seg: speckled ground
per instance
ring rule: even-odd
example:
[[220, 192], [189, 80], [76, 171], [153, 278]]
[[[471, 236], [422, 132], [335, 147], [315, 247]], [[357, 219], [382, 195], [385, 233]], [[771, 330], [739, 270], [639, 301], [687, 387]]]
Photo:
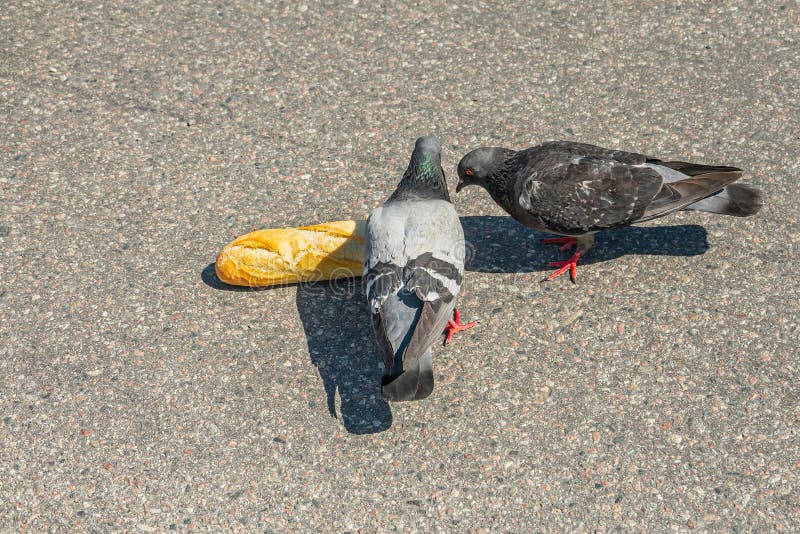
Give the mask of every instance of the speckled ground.
[[[800, 136], [800, 10], [796, 2], [587, 2], [423, 4], [348, 2], [45, 2], [3, 2], [0, 21], [0, 531], [17, 531], [421, 531], [797, 531], [800, 527], [800, 469], [798, 195]], [[601, 235], [573, 285], [565, 279], [539, 285], [558, 251], [505, 217], [482, 190], [469, 189], [455, 197], [473, 251], [459, 308], [482, 325], [434, 352], [438, 387], [424, 402], [389, 406], [379, 398], [377, 357], [358, 281], [257, 291], [227, 291], [209, 268], [221, 246], [248, 230], [363, 217], [395, 187], [418, 134], [440, 135], [452, 188], [459, 156], [479, 145], [525, 146], [552, 139], [572, 139], [667, 157], [741, 166], [768, 198], [761, 215], [747, 220], [683, 213], [644, 227]]]

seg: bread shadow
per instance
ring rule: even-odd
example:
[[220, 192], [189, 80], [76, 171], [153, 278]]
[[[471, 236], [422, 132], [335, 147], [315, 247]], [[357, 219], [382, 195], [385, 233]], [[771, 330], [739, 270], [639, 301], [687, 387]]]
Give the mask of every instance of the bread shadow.
[[227, 284], [220, 280], [216, 274], [215, 263], [213, 262], [206, 266], [201, 273], [201, 279], [206, 285], [214, 289], [218, 290], [236, 292], [251, 292], [275, 289], [274, 287], [264, 287], [266, 288], [237, 286]]
[[[311, 361], [317, 369], [323, 384], [328, 412], [337, 418], [336, 397], [337, 391], [341, 402], [339, 411], [345, 429], [352, 434], [365, 434], [381, 432], [391, 427], [393, 419], [390, 406], [381, 396], [381, 383], [382, 369], [368, 314], [365, 308], [365, 299], [360, 278], [346, 278], [323, 282], [296, 284], [296, 305], [303, 327]], [[280, 290], [287, 286], [256, 288], [232, 286], [218, 280], [213, 262], [202, 271], [201, 278], [206, 285], [218, 290], [238, 292]]]
[[[558, 246], [543, 244], [540, 239], [553, 236], [535, 231], [523, 226], [509, 216], [466, 216], [461, 218], [467, 244], [466, 271], [492, 273], [520, 273], [538, 271], [552, 271], [549, 262], [568, 259], [569, 254], [558, 251]], [[596, 234], [595, 244], [581, 260], [581, 265], [608, 261], [629, 254], [646, 255], [693, 256], [705, 253], [708, 249], [707, 232], [701, 225], [683, 225], [648, 227], [632, 226]]]

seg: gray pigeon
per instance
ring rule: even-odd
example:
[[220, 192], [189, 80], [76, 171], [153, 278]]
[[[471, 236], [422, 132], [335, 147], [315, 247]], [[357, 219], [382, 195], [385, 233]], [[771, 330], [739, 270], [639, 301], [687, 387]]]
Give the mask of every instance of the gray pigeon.
[[458, 316], [451, 320], [462, 281], [465, 256], [463, 229], [456, 211], [451, 203], [441, 163], [441, 144], [435, 136], [418, 138], [408, 167], [397, 188], [387, 201], [371, 213], [366, 228], [364, 283], [374, 331], [384, 363], [382, 393], [385, 400], [396, 401], [424, 399], [432, 392], [434, 384], [431, 347], [446, 329], [449, 338], [453, 332], [469, 328], [476, 323], [461, 325]]
[[483, 147], [472, 151], [463, 157], [458, 166], [459, 183], [456, 192], [468, 185], [481, 185], [498, 204], [520, 223], [534, 229], [567, 236], [543, 240], [549, 243], [563, 243], [562, 251], [577, 244], [577, 250], [569, 261], [550, 264], [561, 268], [549, 276], [550, 280], [568, 270], [574, 283], [578, 259], [592, 246], [596, 232], [625, 226], [657, 218], [678, 210], [695, 210], [742, 217], [755, 214], [761, 208], [761, 195], [758, 190], [746, 185], [733, 183], [741, 176], [743, 170], [733, 167], [703, 165], [678, 161], [665, 161], [635, 153], [611, 150], [587, 144], [565, 141], [553, 141], [519, 151], [496, 147]]

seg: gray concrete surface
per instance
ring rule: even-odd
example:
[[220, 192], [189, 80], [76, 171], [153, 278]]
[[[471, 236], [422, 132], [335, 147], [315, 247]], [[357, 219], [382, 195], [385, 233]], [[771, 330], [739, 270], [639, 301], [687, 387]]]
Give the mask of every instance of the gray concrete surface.
[[[362, 531], [797, 531], [800, 527], [798, 405], [798, 176], [800, 172], [800, 8], [796, 2], [651, 2], [441, 3], [135, 2], [3, 2], [0, 16], [0, 531]], [[470, 189], [454, 198], [474, 249], [459, 308], [482, 325], [435, 352], [438, 387], [424, 402], [389, 406], [379, 399], [376, 352], [358, 281], [258, 291], [226, 291], [208, 268], [222, 245], [248, 230], [363, 217], [394, 188], [418, 134], [440, 135], [452, 188], [458, 157], [484, 143], [520, 147], [551, 139], [573, 139], [673, 158], [739, 165], [768, 198], [760, 216], [746, 220], [686, 214], [600, 238], [573, 286], [565, 279], [538, 285], [558, 251], [503, 215], [482, 190]]]

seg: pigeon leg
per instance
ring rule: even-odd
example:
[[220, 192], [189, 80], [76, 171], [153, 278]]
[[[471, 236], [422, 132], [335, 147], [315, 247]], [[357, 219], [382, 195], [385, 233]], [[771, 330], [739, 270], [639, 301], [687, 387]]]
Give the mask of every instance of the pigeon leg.
[[560, 248], [561, 252], [568, 250], [574, 246], [576, 246], [578, 242], [576, 237], [572, 236], [564, 236], [560, 237], [548, 238], [542, 239], [542, 243], [547, 244], [564, 244]]
[[587, 252], [592, 246], [594, 242], [594, 233], [588, 233], [574, 237], [554, 238], [549, 242], [566, 243], [561, 249], [562, 251], [566, 250], [574, 244], [577, 245], [577, 250], [569, 260], [565, 262], [552, 262], [548, 265], [552, 267], [559, 267], [559, 270], [551, 274], [546, 280], [552, 280], [558, 276], [569, 270], [571, 280], [574, 284], [576, 280], [576, 273], [577, 263], [581, 256]]
[[570, 277], [572, 282], [574, 283], [576, 279], [576, 273], [577, 263], [581, 256], [580, 249], [573, 254], [573, 256], [567, 261], [550, 262], [550, 267], [561, 267], [549, 276], [546, 280], [552, 280], [568, 270], [570, 271]]
[[461, 324], [460, 312], [456, 309], [454, 309], [454, 318], [448, 321], [447, 325], [444, 332], [446, 337], [444, 343], [446, 345], [450, 342], [454, 334], [461, 331], [469, 329], [477, 325], [479, 321], [473, 321], [465, 324]]

